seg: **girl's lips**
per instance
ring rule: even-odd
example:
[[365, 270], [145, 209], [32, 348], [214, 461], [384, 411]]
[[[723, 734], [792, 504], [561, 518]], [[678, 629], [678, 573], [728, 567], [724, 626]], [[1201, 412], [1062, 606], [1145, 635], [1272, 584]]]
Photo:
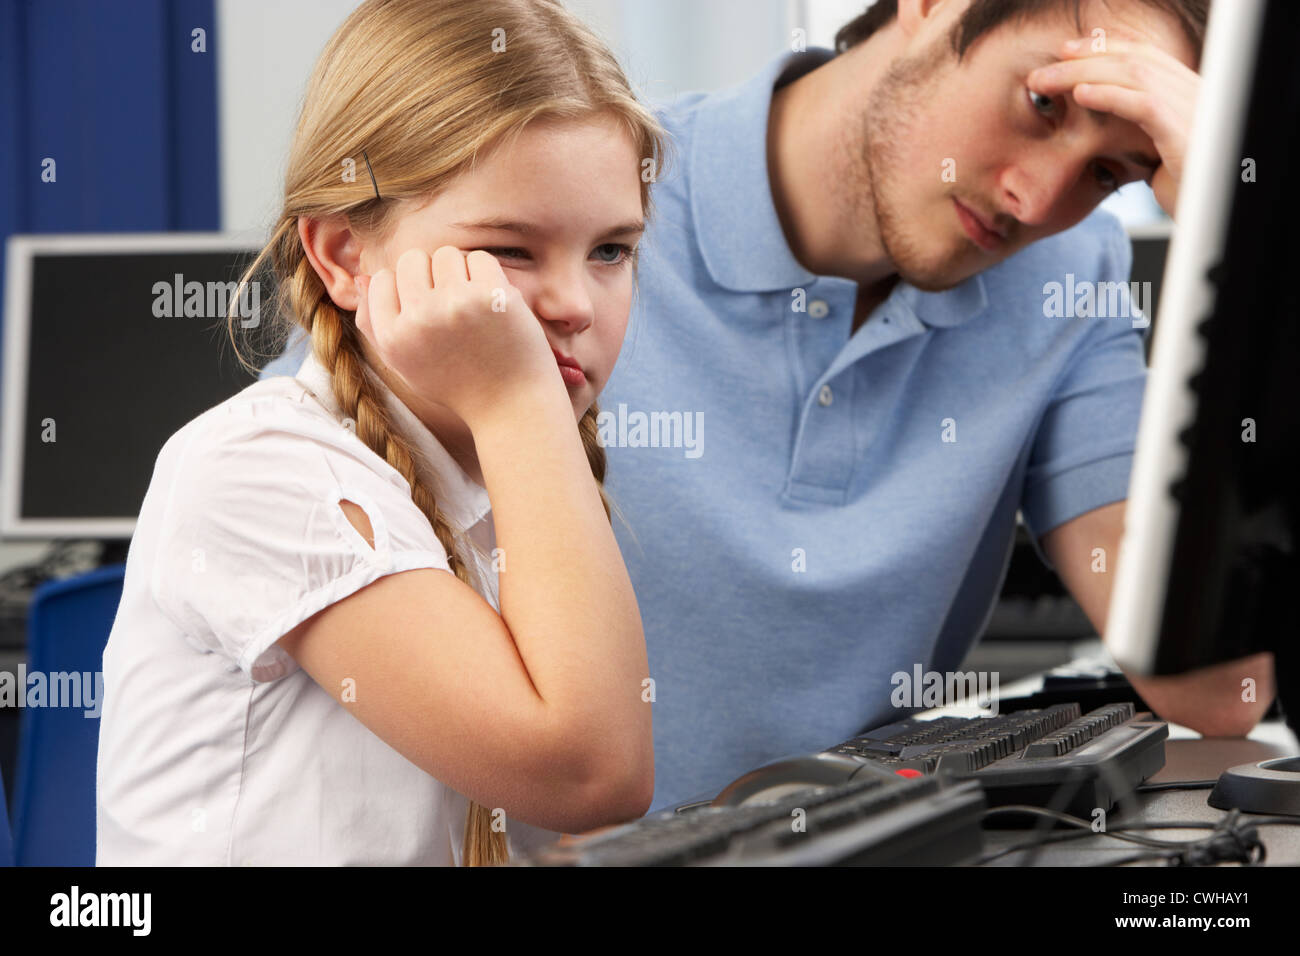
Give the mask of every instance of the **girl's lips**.
[[567, 387], [579, 387], [586, 384], [587, 380], [585, 374], [582, 369], [574, 366], [559, 364], [557, 361], [557, 366]]
[[551, 350], [557, 361], [557, 363], [563, 366], [568, 366], [581, 369], [580, 365], [576, 360], [552, 347]]
[[552, 348], [560, 373], [567, 386], [574, 387], [584, 385], [587, 380], [584, 371], [576, 360]]

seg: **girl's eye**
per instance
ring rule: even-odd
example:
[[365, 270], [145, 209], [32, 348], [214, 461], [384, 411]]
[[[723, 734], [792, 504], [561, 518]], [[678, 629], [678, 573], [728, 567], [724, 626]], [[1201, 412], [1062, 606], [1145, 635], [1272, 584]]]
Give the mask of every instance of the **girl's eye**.
[[[1117, 190], [1121, 185], [1116, 177], [1104, 165], [1097, 163], [1097, 182], [1104, 189], [1111, 191]], [[1030, 90], [1030, 100], [1033, 108], [1042, 115], [1047, 116], [1046, 109], [1055, 110], [1056, 104], [1052, 97]]]
[[[597, 246], [593, 253], [602, 264], [611, 265], [620, 265], [630, 260], [634, 254], [634, 250], [626, 244], [612, 243], [608, 243]], [[613, 256], [608, 259], [606, 255]]]
[[[607, 243], [597, 247], [593, 254], [601, 264], [610, 265], [621, 265], [630, 260], [635, 254], [635, 250], [628, 245], [616, 243]], [[502, 259], [525, 259], [529, 257], [528, 251], [516, 247], [487, 247], [482, 250]]]
[[512, 247], [502, 247], [498, 248], [488, 247], [482, 250], [487, 252], [499, 258], [513, 258], [516, 256], [526, 256], [527, 254], [524, 250]]

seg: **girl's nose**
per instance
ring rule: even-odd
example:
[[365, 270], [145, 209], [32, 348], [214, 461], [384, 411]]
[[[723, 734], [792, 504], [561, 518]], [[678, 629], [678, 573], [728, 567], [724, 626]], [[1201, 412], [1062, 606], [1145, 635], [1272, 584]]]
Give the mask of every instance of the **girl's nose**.
[[584, 281], [576, 276], [557, 276], [544, 277], [538, 289], [533, 306], [534, 312], [540, 320], [560, 326], [569, 334], [575, 334], [589, 327], [594, 322], [594, 306]]

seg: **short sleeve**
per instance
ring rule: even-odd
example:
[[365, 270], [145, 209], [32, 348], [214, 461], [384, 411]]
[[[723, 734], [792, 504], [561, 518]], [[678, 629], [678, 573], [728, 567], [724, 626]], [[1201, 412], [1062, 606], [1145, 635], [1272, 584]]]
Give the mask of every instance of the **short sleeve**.
[[[190, 435], [181, 452], [160, 523], [152, 592], [158, 605], [199, 649], [221, 654], [256, 682], [275, 680], [293, 672], [298, 664], [275, 643], [300, 622], [387, 574], [418, 568], [449, 569], [446, 553], [400, 476], [341, 425], [307, 415], [284, 399], [238, 408], [219, 408]], [[337, 502], [350, 499], [367, 512], [373, 531], [374, 549], [350, 523]]]
[[[1101, 289], [1114, 290], [1118, 309], [1108, 303], [1105, 316], [1079, 317], [1068, 321], [1087, 323], [1086, 331], [1054, 389], [1034, 437], [1021, 500], [1021, 512], [1036, 544], [1051, 529], [1096, 508], [1126, 499], [1146, 379], [1143, 344], [1149, 322], [1133, 306], [1129, 288], [1132, 246], [1119, 221], [1107, 215], [1102, 252], [1095, 275]], [[1039, 556], [1050, 566], [1040, 547]]]

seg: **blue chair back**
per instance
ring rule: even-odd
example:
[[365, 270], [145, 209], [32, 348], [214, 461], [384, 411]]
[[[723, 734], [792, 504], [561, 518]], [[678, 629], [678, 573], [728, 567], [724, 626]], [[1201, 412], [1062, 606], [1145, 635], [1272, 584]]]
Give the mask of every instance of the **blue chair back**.
[[[28, 674], [44, 675], [47, 706], [26, 706], [22, 712], [19, 749], [14, 794], [14, 852], [17, 865], [58, 866], [94, 866], [96, 845], [96, 778], [101, 678], [103, 653], [120, 602], [125, 564], [115, 564], [69, 579], [48, 582], [36, 589], [28, 614]], [[82, 686], [80, 699], [68, 706], [62, 689], [84, 683], [89, 673], [89, 686]], [[64, 681], [62, 675], [81, 675]]]
[[14, 863], [13, 846], [2, 772], [0, 772], [0, 867], [12, 867]]

